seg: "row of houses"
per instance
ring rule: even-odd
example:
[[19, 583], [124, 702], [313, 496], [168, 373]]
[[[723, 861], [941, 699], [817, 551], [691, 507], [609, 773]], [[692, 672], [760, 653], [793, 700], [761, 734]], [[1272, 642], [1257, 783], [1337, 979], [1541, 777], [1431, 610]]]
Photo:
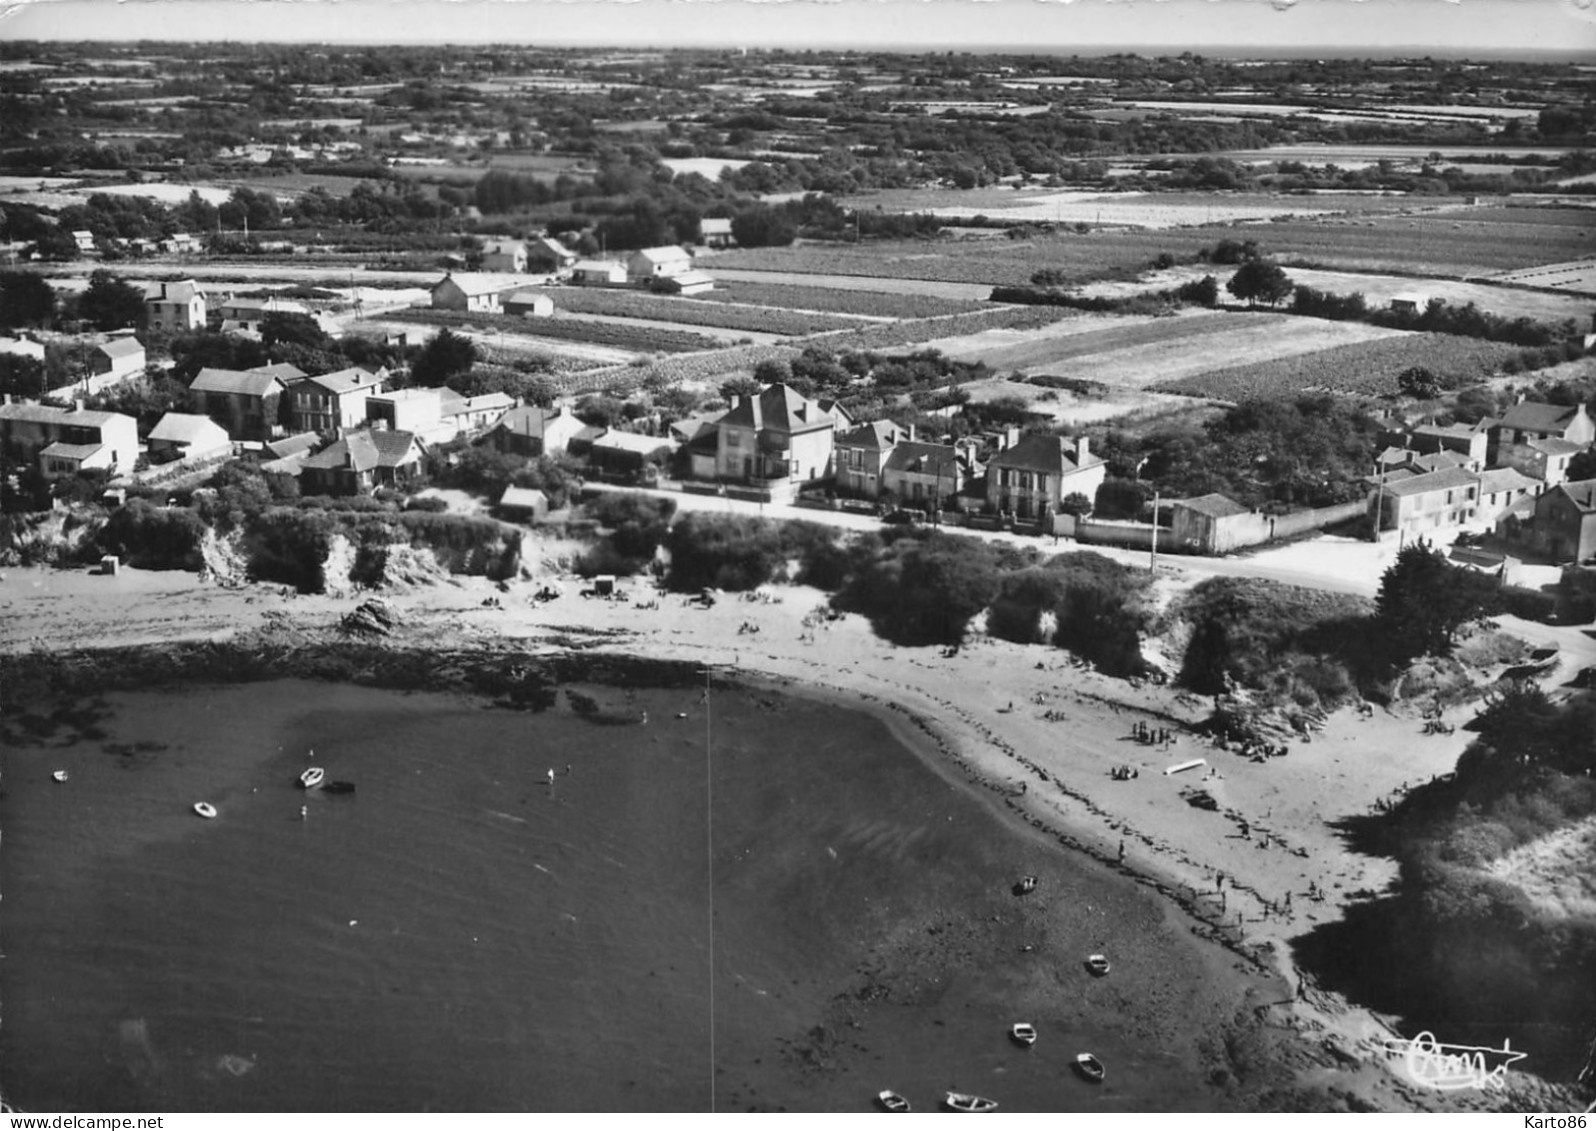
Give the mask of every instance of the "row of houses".
[[[695, 295], [714, 288], [714, 279], [707, 273], [694, 267], [693, 257], [685, 250], [675, 246], [640, 250], [625, 260], [575, 260], [562, 276], [574, 285], [610, 287], [647, 287], [681, 295]], [[527, 288], [527, 281], [515, 273], [490, 269], [499, 259], [485, 257], [483, 272], [450, 272], [431, 288], [431, 308], [474, 313], [503, 313], [544, 317], [553, 313], [554, 302], [546, 293]]]
[[[556, 239], [548, 236], [541, 236], [526, 240], [499, 240], [484, 247], [481, 265], [484, 272], [519, 274], [527, 273], [565, 276], [579, 268], [581, 258]], [[706, 247], [720, 249], [735, 246], [730, 218], [707, 218], [700, 221], [700, 243]]]

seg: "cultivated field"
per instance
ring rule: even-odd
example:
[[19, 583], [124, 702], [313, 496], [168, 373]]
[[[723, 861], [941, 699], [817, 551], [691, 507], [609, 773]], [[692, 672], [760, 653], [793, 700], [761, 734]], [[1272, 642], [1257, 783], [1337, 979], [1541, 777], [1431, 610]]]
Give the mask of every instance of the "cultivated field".
[[1529, 268], [1596, 253], [1596, 213], [1572, 209], [1462, 209], [1383, 216], [1129, 232], [1057, 233], [1012, 240], [952, 237], [872, 243], [866, 245], [802, 244], [787, 248], [733, 250], [716, 257], [714, 268], [1010, 285], [1024, 283], [1041, 268], [1060, 270], [1076, 285], [1139, 273], [1165, 251], [1183, 260], [1224, 239], [1257, 241], [1264, 253], [1287, 263], [1299, 262], [1327, 269], [1461, 277]]
[[926, 294], [910, 294], [816, 285], [751, 282], [746, 271], [738, 280], [729, 280], [717, 273], [717, 289], [694, 297], [692, 301], [734, 303], [873, 318], [924, 318], [972, 311], [983, 306], [983, 299], [958, 299]]
[[557, 308], [570, 312], [613, 316], [797, 337], [868, 325], [865, 319], [823, 313], [813, 313], [767, 306], [750, 306], [701, 301], [696, 298], [665, 297], [632, 290], [615, 290], [600, 288], [564, 287], [547, 291]]
[[[1524, 317], [1555, 323], [1569, 318], [1588, 319], [1592, 310], [1589, 299], [1506, 286], [1431, 278], [1418, 279], [1402, 276], [1340, 272], [1291, 267], [1286, 271], [1293, 283], [1337, 294], [1361, 292], [1372, 309], [1385, 308], [1396, 295], [1420, 294], [1428, 298], [1439, 298], [1456, 307], [1472, 302], [1482, 309], [1506, 317]], [[1136, 280], [1098, 283], [1080, 289], [1085, 296], [1123, 297], [1149, 290], [1169, 289], [1211, 273], [1223, 286], [1235, 272], [1235, 266], [1215, 267], [1200, 264], [1150, 272]], [[1565, 265], [1565, 269], [1582, 271], [1596, 282], [1596, 264]], [[1527, 275], [1526, 282], [1534, 283], [1535, 270], [1499, 277], [1505, 280]]]
[[[1512, 272], [1507, 272], [1493, 277], [1496, 281], [1534, 287], [1553, 288], [1573, 294], [1596, 297], [1596, 259], [1550, 264], [1541, 267]], [[1589, 302], [1580, 302], [1581, 314], [1588, 312], [1590, 308]]]
[[1399, 333], [1382, 339], [1358, 342], [1313, 353], [1215, 369], [1199, 375], [1158, 382], [1152, 386], [1155, 390], [1232, 401], [1263, 397], [1288, 396], [1307, 391], [1328, 391], [1380, 396], [1396, 393], [1398, 374], [1412, 366], [1422, 366], [1443, 377], [1461, 384], [1482, 382], [1497, 373], [1504, 360], [1518, 353], [1516, 347], [1448, 335]]
[[969, 394], [971, 402], [979, 404], [1002, 398], [1017, 398], [1025, 402], [1030, 411], [1049, 417], [1058, 425], [1079, 426], [1114, 420], [1122, 424], [1129, 420], [1163, 415], [1173, 412], [1186, 413], [1194, 409], [1191, 397], [1151, 392], [1142, 389], [1112, 388], [1097, 396], [1081, 395], [1064, 390], [1056, 390], [1000, 377], [961, 385], [960, 389]]
[[1275, 314], [1209, 313], [1153, 319], [1124, 319], [1101, 315], [1098, 328], [1088, 319], [1072, 319], [1028, 331], [994, 330], [960, 338], [931, 341], [927, 344], [958, 360], [983, 361], [992, 368], [1031, 375], [1046, 374], [1096, 381], [1116, 388], [1143, 389], [1243, 364], [1267, 363], [1395, 336], [1403, 333], [1358, 323], [1334, 322]]

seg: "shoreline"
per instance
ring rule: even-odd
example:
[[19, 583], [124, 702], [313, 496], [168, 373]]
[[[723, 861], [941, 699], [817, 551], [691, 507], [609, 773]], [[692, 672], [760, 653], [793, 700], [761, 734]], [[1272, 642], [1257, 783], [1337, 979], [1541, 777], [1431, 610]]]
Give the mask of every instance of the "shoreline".
[[[127, 647], [167, 656], [187, 650], [210, 679], [302, 677], [388, 685], [396, 673], [436, 690], [442, 681], [492, 695], [485, 672], [532, 662], [575, 673], [603, 666], [627, 673], [631, 662], [693, 682], [700, 664], [715, 664], [739, 682], [767, 682], [795, 695], [832, 699], [880, 718], [922, 760], [1055, 848], [1074, 849], [1158, 899], [1190, 931], [1283, 990], [1267, 1007], [1270, 1023], [1312, 1051], [1297, 1058], [1299, 1083], [1344, 1087], [1373, 1110], [1490, 1110], [1555, 1104], [1558, 1087], [1518, 1073], [1513, 1092], [1446, 1094], [1422, 1090], [1400, 1077], [1384, 1043], [1396, 1035], [1389, 1021], [1319, 989], [1293, 963], [1288, 940], [1330, 920], [1395, 874], [1392, 862], [1354, 856], [1329, 826], [1335, 801], [1344, 809], [1386, 795], [1404, 767], [1417, 779], [1449, 768], [1467, 738], [1413, 740], [1411, 721], [1395, 715], [1365, 722], [1341, 711], [1312, 742], [1260, 766], [1208, 745], [1190, 729], [1204, 714], [1198, 701], [1168, 688], [1125, 684], [1076, 667], [1061, 650], [976, 639], [952, 657], [880, 642], [860, 618], [819, 619], [819, 591], [782, 586], [771, 603], [725, 598], [712, 610], [688, 609], [680, 595], [659, 593], [657, 609], [567, 596], [541, 607], [525, 602], [540, 581], [512, 585], [497, 608], [481, 604], [497, 587], [478, 578], [457, 578], [438, 588], [381, 594], [405, 621], [390, 639], [347, 637], [337, 624], [363, 598], [285, 597], [272, 585], [221, 591], [187, 575], [125, 573], [114, 580], [65, 571], [15, 570], [0, 584], [0, 623], [22, 624], [0, 666], [59, 670], [73, 648], [89, 670], [125, 665]], [[1180, 798], [1169, 764], [1204, 756], [1213, 775], [1201, 783], [1220, 799], [1220, 812], [1198, 810]], [[1137, 720], [1177, 731], [1166, 750], [1130, 741], [1126, 731]], [[121, 676], [145, 687], [188, 665], [149, 664]], [[1137, 765], [1135, 781], [1111, 781], [1108, 769], [1123, 762]], [[1425, 756], [1406, 768], [1388, 755], [1416, 748]], [[1307, 883], [1321, 900], [1291, 898]], [[47, 653], [24, 642], [56, 641]]]

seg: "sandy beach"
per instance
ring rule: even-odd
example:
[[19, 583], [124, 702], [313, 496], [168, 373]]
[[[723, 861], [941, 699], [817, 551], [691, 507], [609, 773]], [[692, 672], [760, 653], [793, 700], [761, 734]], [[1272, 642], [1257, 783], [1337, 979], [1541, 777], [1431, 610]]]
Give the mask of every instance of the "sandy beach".
[[[1012, 645], [976, 634], [952, 656], [934, 648], [899, 648], [876, 638], [862, 617], [825, 615], [825, 594], [798, 586], [774, 586], [762, 601], [730, 594], [706, 610], [677, 595], [629, 585], [617, 601], [583, 597], [569, 578], [558, 600], [533, 603], [543, 577], [500, 589], [477, 578], [380, 594], [400, 613], [404, 647], [555, 652], [571, 649], [710, 664], [728, 675], [871, 709], [928, 759], [1015, 825], [1068, 852], [1081, 851], [1160, 898], [1173, 922], [1210, 943], [1210, 978], [1232, 968], [1251, 988], [1230, 1006], [1252, 1013], [1249, 1032], [1267, 1048], [1257, 1059], [1274, 1067], [1268, 1088], [1252, 1081], [1253, 1096], [1288, 1087], [1336, 1097], [1341, 1110], [1498, 1110], [1548, 1107], [1550, 1091], [1527, 1073], [1510, 1076], [1510, 1092], [1422, 1089], [1404, 1075], [1392, 1023], [1321, 989], [1292, 965], [1289, 940], [1339, 916], [1350, 903], [1380, 892], [1395, 875], [1395, 862], [1354, 852], [1337, 822], [1373, 811], [1407, 787], [1451, 771], [1468, 733], [1426, 735], [1416, 714], [1339, 712], [1309, 741], [1292, 742], [1286, 755], [1255, 761], [1212, 745], [1193, 729], [1213, 704], [1173, 688], [1115, 680], [1075, 665], [1057, 648]], [[9, 651], [93, 649], [200, 640], [324, 641], [337, 636], [337, 622], [366, 596], [293, 596], [274, 586], [216, 587], [188, 574], [124, 571], [112, 578], [71, 571], [12, 569], [0, 583], [0, 634]], [[1197, 807], [1182, 794], [1201, 786], [1218, 808]]]

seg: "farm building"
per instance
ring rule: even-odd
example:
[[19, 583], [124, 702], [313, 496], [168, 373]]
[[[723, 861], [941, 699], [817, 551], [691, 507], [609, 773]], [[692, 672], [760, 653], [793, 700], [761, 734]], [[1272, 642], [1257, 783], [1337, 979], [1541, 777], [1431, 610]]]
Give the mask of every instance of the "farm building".
[[525, 270], [550, 274], [559, 274], [570, 270], [577, 261], [577, 256], [566, 248], [557, 240], [550, 237], [539, 237], [527, 243]]
[[628, 272], [626, 264], [619, 261], [597, 260], [582, 260], [574, 265], [572, 272], [572, 281], [578, 285], [601, 286], [625, 286], [628, 281]]
[[714, 279], [706, 272], [696, 269], [691, 269], [674, 275], [654, 277], [648, 284], [650, 288], [658, 293], [689, 296], [705, 292], [714, 289]]
[[1389, 305], [1391, 310], [1398, 313], [1419, 314], [1425, 310], [1428, 302], [1428, 296], [1418, 292], [1403, 292], [1392, 296]]
[[169, 412], [162, 416], [148, 436], [148, 451], [153, 462], [168, 462], [180, 460], [199, 462], [232, 455], [232, 443], [226, 431], [205, 415]]
[[520, 274], [526, 272], [528, 265], [527, 249], [525, 244], [516, 240], [504, 240], [490, 245], [484, 250], [482, 261], [482, 269], [487, 272]]
[[700, 221], [700, 242], [706, 247], [719, 249], [735, 246], [730, 218], [705, 218]]
[[1001, 512], [1012, 512], [1019, 520], [1038, 521], [1056, 512], [1063, 499], [1078, 492], [1093, 500], [1106, 475], [1106, 463], [1090, 453], [1088, 438], [1080, 437], [1073, 444], [1059, 436], [1030, 434], [996, 454], [988, 464], [986, 494], [988, 506]]
[[93, 233], [88, 230], [73, 230], [71, 234], [79, 254], [86, 255], [93, 255], [97, 251]]
[[645, 284], [656, 278], [676, 276], [691, 270], [693, 261], [691, 255], [681, 247], [673, 245], [643, 249], [633, 253], [627, 261], [626, 266], [629, 278], [633, 283]]
[[554, 304], [552, 298], [546, 294], [530, 290], [523, 290], [512, 293], [503, 299], [504, 312], [511, 315], [527, 317], [548, 317], [554, 313]]
[[431, 288], [431, 308], [438, 309], [482, 313], [498, 313], [502, 311], [501, 296], [516, 287], [517, 281], [512, 277], [482, 273], [450, 273]]
[[543, 491], [533, 488], [525, 488], [510, 486], [505, 489], [497, 505], [499, 517], [506, 521], [536, 523], [546, 518], [549, 510], [547, 498]]

